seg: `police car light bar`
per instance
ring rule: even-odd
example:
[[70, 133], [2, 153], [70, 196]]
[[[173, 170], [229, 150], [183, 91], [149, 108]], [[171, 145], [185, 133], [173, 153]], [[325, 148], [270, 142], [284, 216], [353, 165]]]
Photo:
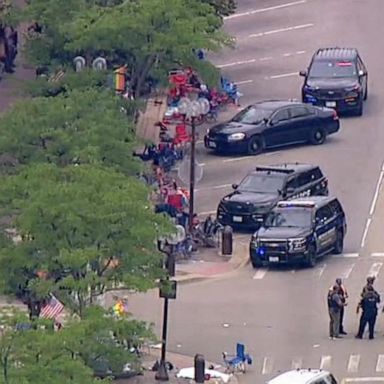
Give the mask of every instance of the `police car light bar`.
[[315, 207], [315, 203], [310, 201], [282, 201], [278, 203], [278, 207], [306, 207], [311, 208]]
[[277, 168], [271, 167], [258, 167], [260, 166], [256, 167], [256, 171], [265, 171], [278, 173], [282, 173], [289, 174], [294, 172], [294, 170], [292, 169]]

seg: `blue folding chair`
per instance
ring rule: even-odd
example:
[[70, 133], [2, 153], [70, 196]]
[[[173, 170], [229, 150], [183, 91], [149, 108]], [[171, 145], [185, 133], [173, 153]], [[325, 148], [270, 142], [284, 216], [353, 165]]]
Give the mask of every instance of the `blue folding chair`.
[[244, 373], [246, 372], [246, 366], [252, 364], [252, 357], [248, 354], [245, 353], [245, 345], [237, 342], [236, 347], [236, 355], [229, 355], [225, 352], [223, 352], [223, 358], [226, 368], [226, 373], [235, 373], [236, 371]]

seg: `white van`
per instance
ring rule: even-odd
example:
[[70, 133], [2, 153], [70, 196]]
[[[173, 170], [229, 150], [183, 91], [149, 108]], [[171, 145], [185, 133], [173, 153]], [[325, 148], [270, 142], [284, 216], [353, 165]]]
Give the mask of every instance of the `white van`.
[[298, 370], [293, 370], [283, 373], [272, 379], [267, 384], [338, 384], [338, 383], [334, 376], [330, 372], [319, 369], [296, 369]]

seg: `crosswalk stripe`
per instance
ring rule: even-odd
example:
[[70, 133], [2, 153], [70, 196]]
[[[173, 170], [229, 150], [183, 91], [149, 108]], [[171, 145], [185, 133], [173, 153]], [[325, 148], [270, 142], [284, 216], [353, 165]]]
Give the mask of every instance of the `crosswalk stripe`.
[[342, 279], [348, 279], [353, 270], [353, 269], [355, 265], [355, 263], [354, 263], [346, 269], [340, 276]]
[[263, 375], [270, 374], [272, 372], [273, 366], [273, 360], [271, 358], [267, 357], [265, 357], [263, 361], [262, 372]]
[[303, 365], [303, 359], [299, 357], [292, 359], [292, 370], [299, 369], [301, 369]]
[[378, 358], [376, 368], [376, 372], [384, 372], [384, 356], [383, 354], [380, 354], [379, 356], [378, 354]]
[[374, 252], [376, 253], [371, 253], [371, 257], [384, 257], [384, 252]]
[[258, 270], [253, 277], [253, 279], [263, 279], [263, 278], [267, 272], [267, 270], [265, 269], [263, 270]]
[[377, 277], [383, 264], [382, 262], [377, 262], [373, 263], [368, 273], [368, 276], [372, 276]]
[[332, 357], [328, 355], [324, 355], [321, 357], [320, 368], [326, 370], [330, 369], [332, 358]]
[[348, 362], [347, 369], [347, 371], [351, 373], [355, 373], [358, 372], [359, 365], [360, 361], [360, 355], [350, 355]]

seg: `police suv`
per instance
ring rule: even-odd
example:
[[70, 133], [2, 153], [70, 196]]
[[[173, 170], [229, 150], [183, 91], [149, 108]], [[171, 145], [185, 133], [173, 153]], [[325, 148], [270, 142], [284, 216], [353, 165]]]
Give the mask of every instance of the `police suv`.
[[231, 185], [235, 191], [223, 197], [218, 206], [217, 211], [217, 218], [220, 223], [224, 225], [229, 225], [236, 229], [250, 229], [254, 230], [260, 227], [266, 216], [277, 203], [281, 200], [317, 195], [328, 195], [328, 181], [318, 166], [296, 163], [285, 163], [281, 164], [268, 166], [259, 166], [242, 180], [239, 185], [235, 184]]
[[339, 255], [343, 250], [344, 239], [347, 228], [345, 214], [341, 205], [337, 198], [325, 196], [314, 196], [310, 198], [300, 198], [288, 201], [282, 201], [270, 212], [261, 228], [255, 232], [250, 241], [250, 260], [254, 268], [274, 264], [303, 263], [310, 267], [314, 267], [319, 257], [332, 252]]
[[296, 369], [281, 374], [266, 383], [269, 384], [330, 384], [336, 384], [338, 383], [335, 377], [329, 372], [324, 370], [318, 369]]

